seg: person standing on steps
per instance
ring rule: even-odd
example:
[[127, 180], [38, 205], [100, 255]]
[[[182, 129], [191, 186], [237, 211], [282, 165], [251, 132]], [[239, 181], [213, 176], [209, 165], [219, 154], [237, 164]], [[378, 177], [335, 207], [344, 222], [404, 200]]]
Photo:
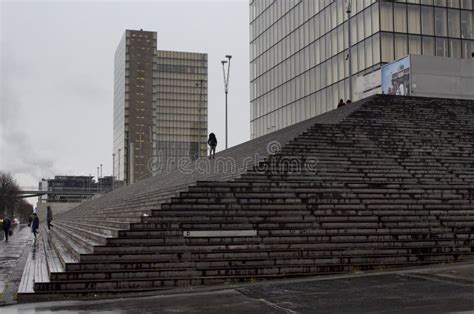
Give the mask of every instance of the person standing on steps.
[[36, 239], [37, 234], [39, 226], [39, 219], [36, 213], [34, 213], [33, 216], [32, 224], [31, 228], [35, 238]]
[[338, 104], [337, 107], [338, 108], [343, 107], [345, 104], [343, 100], [344, 99], [340, 99]]
[[209, 158], [211, 159], [215, 158], [215, 152], [217, 144], [217, 139], [214, 133], [210, 133], [208, 141], [208, 145], [210, 146], [210, 154]]
[[9, 218], [7, 217], [5, 217], [3, 221], [3, 225], [2, 227], [4, 232], [5, 238], [5, 242], [8, 242], [8, 239], [11, 226], [11, 222]]
[[49, 206], [47, 206], [47, 222], [48, 230], [52, 229], [51, 228], [51, 221], [53, 220], [53, 216], [51, 207]]
[[352, 104], [352, 101], [349, 99], [347, 99], [346, 104], [348, 106]]

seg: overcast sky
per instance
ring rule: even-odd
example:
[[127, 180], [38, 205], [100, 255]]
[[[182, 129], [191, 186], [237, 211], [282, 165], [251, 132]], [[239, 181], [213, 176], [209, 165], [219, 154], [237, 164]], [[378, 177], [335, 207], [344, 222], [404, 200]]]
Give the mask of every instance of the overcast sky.
[[126, 29], [142, 29], [158, 33], [158, 49], [208, 53], [209, 81], [209, 131], [217, 134], [221, 150], [224, 144], [224, 93], [221, 61], [226, 54], [233, 55], [230, 73], [229, 110], [229, 145], [233, 146], [249, 139], [249, 76], [248, 1], [190, 1], [169, 0], [165, 1], [8, 1], [0, 0], [1, 17], [0, 57], [0, 170], [10, 172], [21, 186], [37, 186], [38, 180], [56, 175], [96, 175], [96, 167], [102, 162], [104, 175], [112, 175], [113, 58], [116, 47]]

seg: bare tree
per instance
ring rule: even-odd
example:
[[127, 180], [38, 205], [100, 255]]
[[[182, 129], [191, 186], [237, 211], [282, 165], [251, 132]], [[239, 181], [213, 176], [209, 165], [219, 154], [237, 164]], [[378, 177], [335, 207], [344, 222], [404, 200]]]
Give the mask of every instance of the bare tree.
[[25, 223], [28, 221], [28, 217], [32, 214], [33, 210], [33, 206], [25, 200], [20, 198], [15, 206], [15, 217], [19, 219], [21, 223]]
[[6, 214], [11, 217], [13, 216], [13, 212], [15, 205], [18, 201], [18, 196], [20, 189], [17, 183], [9, 173], [5, 173], [0, 171], [0, 210], [4, 215]]

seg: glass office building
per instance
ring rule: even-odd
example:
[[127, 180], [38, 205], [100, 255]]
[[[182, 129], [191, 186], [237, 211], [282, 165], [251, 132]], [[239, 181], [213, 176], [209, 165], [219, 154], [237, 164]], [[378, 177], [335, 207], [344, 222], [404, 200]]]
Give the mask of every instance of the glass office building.
[[155, 160], [153, 171], [159, 171], [166, 167], [172, 166], [180, 157], [188, 157], [193, 160], [207, 155], [207, 54], [170, 51], [159, 51], [157, 53], [157, 79], [154, 86], [155, 99], [154, 144]]
[[162, 51], [157, 50], [157, 32], [126, 30], [116, 50], [114, 62], [114, 133], [113, 156], [113, 171], [115, 179], [128, 184], [152, 175], [159, 168], [157, 163], [166, 163], [173, 159], [184, 157], [194, 159], [207, 154], [206, 138], [207, 134], [207, 54], [182, 52]]
[[[251, 138], [257, 137], [336, 108], [339, 99], [353, 98], [349, 95], [349, 63], [347, 59], [349, 48], [349, 27], [347, 11], [347, 0], [252, 0], [250, 4], [250, 62]], [[354, 87], [355, 77], [376, 71], [384, 64], [411, 54], [463, 58], [472, 58], [474, 50], [473, 21], [473, 0], [410, 0], [396, 1], [352, 0], [350, 21], [351, 63]]]

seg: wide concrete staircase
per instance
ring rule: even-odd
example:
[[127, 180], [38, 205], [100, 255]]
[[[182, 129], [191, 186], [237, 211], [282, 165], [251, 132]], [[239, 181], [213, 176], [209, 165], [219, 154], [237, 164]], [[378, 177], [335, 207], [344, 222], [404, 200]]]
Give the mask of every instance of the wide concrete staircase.
[[[169, 171], [86, 203], [56, 218], [51, 233], [42, 230], [39, 241], [43, 257], [30, 261], [31, 267], [40, 271], [25, 274], [23, 290], [18, 292], [20, 301], [102, 296], [169, 289], [174, 287], [237, 283], [272, 279], [451, 262], [472, 257], [474, 253], [474, 101], [403, 97], [375, 96], [351, 106], [339, 109], [224, 151], [212, 162], [197, 161], [191, 173], [186, 169]], [[235, 164], [233, 170], [215, 165], [231, 158]], [[272, 151], [280, 143], [282, 149]]]

